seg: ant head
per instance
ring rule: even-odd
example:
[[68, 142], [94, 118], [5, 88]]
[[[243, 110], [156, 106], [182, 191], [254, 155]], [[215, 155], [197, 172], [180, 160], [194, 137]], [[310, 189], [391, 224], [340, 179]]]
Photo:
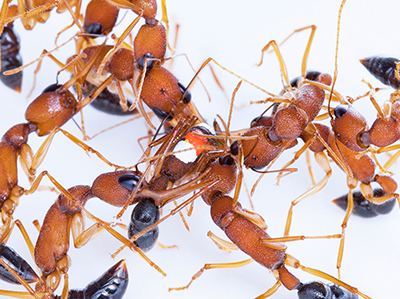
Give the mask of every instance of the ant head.
[[272, 116], [260, 116], [255, 118], [251, 121], [250, 125], [251, 129], [252, 127], [261, 126], [269, 128], [272, 124], [273, 118]]
[[[93, 183], [91, 191], [93, 195], [106, 202], [112, 205], [117, 207], [121, 207], [125, 205], [131, 195], [133, 191], [137, 186], [141, 178], [141, 174], [138, 172], [124, 170], [122, 171], [116, 171], [112, 172], [104, 173], [98, 176]], [[143, 182], [144, 187], [147, 187], [146, 182]], [[142, 184], [140, 187], [142, 188]]]
[[346, 146], [350, 149], [354, 151], [361, 151], [365, 150], [367, 146], [361, 142], [361, 137], [364, 132], [368, 130], [367, 123], [366, 119], [355, 109], [351, 106], [342, 104], [335, 107], [334, 112], [335, 118], [331, 120], [332, 125], [332, 129], [334, 132], [336, 137]]
[[167, 43], [166, 29], [160, 22], [156, 21], [154, 24], [146, 24], [141, 27], [138, 32], [134, 40], [134, 45], [133, 45], [135, 56], [136, 61], [138, 61], [146, 55], [151, 55], [151, 57], [160, 61], [163, 61], [166, 53]]
[[102, 0], [91, 0], [86, 8], [84, 24], [83, 26], [86, 33], [92, 34], [91, 38], [96, 38], [97, 36], [106, 35], [112, 30], [115, 25], [119, 12], [119, 8], [106, 1]]
[[60, 88], [61, 86], [57, 84], [52, 84], [43, 91], [45, 92], [40, 95], [30, 104], [26, 110], [25, 115], [26, 120], [37, 125], [37, 133], [40, 137], [48, 134], [55, 129], [60, 127], [70, 119], [75, 114], [77, 102], [73, 94], [67, 90], [62, 91]]

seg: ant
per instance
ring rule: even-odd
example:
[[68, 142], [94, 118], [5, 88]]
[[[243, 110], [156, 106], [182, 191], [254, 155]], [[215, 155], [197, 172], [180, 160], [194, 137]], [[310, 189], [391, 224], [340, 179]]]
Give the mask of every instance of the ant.
[[[3, 136], [0, 143], [0, 163], [2, 171], [2, 178], [0, 181], [0, 201], [2, 220], [3, 222], [2, 233], [10, 229], [12, 221], [12, 215], [18, 203], [18, 199], [24, 194], [29, 194], [34, 192], [37, 188], [42, 178], [47, 175], [52, 179], [47, 172], [42, 172], [34, 182], [36, 170], [42, 161], [56, 132], [60, 127], [77, 113], [91, 101], [93, 97], [100, 93], [101, 89], [96, 90], [95, 93], [78, 103], [68, 88], [86, 75], [84, 69], [82, 73], [74, 77], [69, 81], [63, 85], [53, 84], [46, 88], [27, 108], [25, 113], [26, 123], [16, 125], [9, 129]], [[49, 135], [45, 142], [40, 147], [37, 154], [35, 156], [27, 143], [29, 134], [36, 132], [38, 136], [44, 136]], [[18, 185], [17, 157], [19, 157], [24, 170], [32, 183], [32, 187], [28, 191]], [[69, 138], [79, 145], [84, 145], [66, 132], [61, 130]], [[84, 146], [85, 149], [90, 151], [90, 147]]]

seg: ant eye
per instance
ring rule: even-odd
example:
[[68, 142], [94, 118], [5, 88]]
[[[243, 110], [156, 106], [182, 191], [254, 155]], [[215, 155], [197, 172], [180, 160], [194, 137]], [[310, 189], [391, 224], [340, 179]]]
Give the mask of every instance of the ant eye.
[[[146, 53], [148, 54], [143, 55], [137, 62], [140, 69], [142, 70], [144, 69], [144, 65], [145, 59], [151, 58], [155, 58], [154, 57], [151, 53]], [[146, 63], [146, 69], [148, 70], [152, 68], [154, 64], [154, 61], [152, 60], [147, 60]]]
[[298, 88], [298, 81], [300, 78], [301, 77], [297, 77], [293, 79], [290, 81], [290, 86], [294, 88]]
[[231, 144], [230, 149], [232, 155], [237, 156], [238, 154], [239, 149], [238, 144], [238, 143], [236, 140]]
[[317, 81], [319, 75], [321, 75], [321, 72], [315, 71], [308, 71], [306, 75], [306, 79], [312, 81]]
[[174, 118], [173, 117], [170, 113], [167, 113], [156, 107], [153, 107], [152, 110], [158, 118], [159, 117], [161, 120], [170, 121]]
[[338, 105], [334, 110], [334, 115], [338, 118], [342, 117], [342, 116], [348, 111], [349, 107], [348, 105]]
[[121, 175], [118, 179], [118, 181], [121, 185], [122, 186], [128, 190], [133, 191], [139, 181], [139, 177], [133, 174], [123, 174], [125, 175]]
[[225, 155], [227, 156], [221, 157], [219, 159], [219, 163], [224, 166], [231, 166], [235, 164], [235, 162], [233, 158], [229, 155]]
[[53, 92], [59, 89], [62, 85], [60, 84], [54, 83], [56, 84], [52, 84], [45, 88], [42, 92], [42, 94], [49, 92]]
[[199, 131], [204, 134], [207, 135], [216, 135], [216, 131], [207, 124], [205, 123], [201, 123], [197, 125], [191, 128], [190, 128], [188, 132], [194, 132]]
[[95, 23], [85, 27], [85, 31], [90, 34], [97, 35], [102, 35], [103, 33], [103, 26], [99, 23]]
[[183, 103], [188, 104], [191, 100], [191, 96], [192, 98], [190, 90], [186, 90], [186, 88], [182, 83], [178, 82], [178, 84], [183, 94], [184, 92], [185, 94], [185, 95], [183, 99]]
[[257, 126], [257, 124], [260, 119], [259, 115], [258, 117], [255, 118], [251, 121], [250, 126], [251, 128]]

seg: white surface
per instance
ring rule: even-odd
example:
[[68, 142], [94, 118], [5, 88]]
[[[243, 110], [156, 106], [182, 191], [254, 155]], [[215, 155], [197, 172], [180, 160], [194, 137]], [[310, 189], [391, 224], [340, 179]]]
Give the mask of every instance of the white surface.
[[[337, 20], [339, 1], [211, 1], [171, 1], [167, 2], [171, 28], [170, 41], [174, 38], [174, 24], [180, 24], [177, 52], [187, 54], [196, 70], [207, 57], [212, 57], [226, 67], [268, 90], [278, 94], [282, 87], [276, 56], [268, 54], [261, 69], [254, 66], [259, 62], [262, 47], [273, 38], [280, 42], [295, 29], [314, 24], [318, 26], [308, 63], [308, 68], [333, 74]], [[200, 200], [196, 201], [193, 216], [187, 219], [191, 232], [186, 231], [179, 217], [174, 217], [161, 225], [159, 241], [167, 245], [178, 245], [179, 249], [155, 248], [147, 255], [169, 275], [164, 278], [134, 253], [125, 251], [118, 257], [127, 259], [130, 281], [127, 298], [244, 298], [253, 298], [263, 293], [274, 284], [275, 279], [267, 270], [255, 263], [240, 269], [208, 271], [186, 291], [168, 293], [168, 287], [184, 286], [205, 263], [238, 261], [248, 258], [240, 252], [226, 253], [219, 250], [205, 234], [210, 230], [220, 236], [225, 236], [211, 221], [208, 207]], [[355, 97], [368, 91], [366, 85], [360, 82], [364, 78], [376, 86], [382, 86], [359, 64], [358, 59], [376, 54], [399, 56], [399, 43], [397, 37], [399, 3], [394, 1], [350, 1], [345, 6], [341, 26], [337, 90], [347, 96]], [[373, 298], [388, 298], [397, 293], [398, 271], [400, 266], [399, 211], [397, 207], [388, 215], [372, 219], [351, 217], [348, 225], [342, 271], [342, 279]], [[325, 189], [295, 208], [292, 229], [292, 235], [324, 235], [340, 233], [344, 213], [330, 201], [347, 192], [345, 176], [337, 166], [332, 164], [333, 175]], [[311, 186], [311, 181], [303, 158], [295, 164], [299, 171], [283, 179], [280, 186], [275, 185], [275, 174], [265, 176], [253, 199], [256, 211], [263, 216], [269, 226], [268, 231], [274, 237], [282, 236], [290, 202]], [[40, 170], [47, 170], [65, 187], [81, 184], [91, 184], [98, 174], [113, 170], [95, 157], [89, 158], [84, 152], [60, 135], [56, 137]], [[105, 271], [115, 262], [109, 257], [121, 244], [109, 234], [105, 233], [80, 250], [71, 249], [70, 287], [81, 288]], [[101, 135], [87, 143], [116, 164], [133, 165], [142, 153], [135, 140], [148, 134], [142, 120], [137, 120]], [[193, 90], [193, 100], [210, 123], [218, 112], [226, 121], [228, 113], [228, 101], [238, 80], [214, 66], [227, 96], [217, 88], [207, 68], [201, 77], [212, 97], [212, 102], [208, 103], [203, 89], [198, 83]], [[336, 260], [339, 240], [319, 240], [289, 243], [287, 252], [298, 258], [303, 264], [336, 275]], [[59, 15], [53, 12], [48, 23], [38, 26], [31, 32], [24, 31], [18, 21], [16, 27], [22, 39], [22, 54], [25, 63], [39, 56], [43, 48], [52, 49], [55, 33], [69, 23], [68, 14]], [[22, 94], [18, 95], [1, 85], [2, 103], [0, 128], [3, 133], [14, 124], [24, 122], [24, 112], [31, 99], [26, 99], [32, 80], [33, 66], [25, 70]], [[54, 193], [39, 192], [22, 198], [15, 217], [21, 219], [35, 241], [37, 234], [31, 223], [34, 218], [42, 221], [45, 213], [56, 197]], [[251, 120], [264, 110], [264, 106], [249, 106], [249, 101], [265, 98], [263, 94], [243, 84], [236, 98], [232, 129], [246, 128]], [[309, 34], [307, 30], [295, 36], [281, 48], [291, 78], [300, 75], [300, 63]], [[89, 107], [83, 112], [89, 136], [126, 118], [108, 116]], [[55, 80], [56, 65], [47, 59], [43, 64], [36, 86], [35, 95]], [[86, 207], [94, 214], [107, 221], [112, 221], [118, 210], [92, 199]], [[172, 72], [186, 85], [193, 75], [183, 57], [175, 59]], [[19, 233], [15, 231], [9, 244], [33, 263]], [[376, 114], [370, 102], [364, 98], [357, 105], [371, 124]], [[290, 292], [282, 287], [273, 298], [297, 298], [296, 292]], [[281, 156], [273, 168], [277, 169], [292, 157], [293, 149]], [[81, 138], [81, 134], [72, 121], [63, 128]], [[35, 152], [42, 140], [31, 134], [29, 142]], [[292, 270], [303, 282], [315, 280], [311, 275]], [[257, 177], [254, 173], [245, 172], [246, 184], [251, 187]], [[380, 103], [388, 99], [390, 89], [377, 95]], [[73, 52], [73, 47], [57, 53], [57, 57], [65, 57]], [[314, 162], [315, 177], [322, 178], [323, 174]], [[249, 207], [247, 196], [243, 193], [240, 199], [244, 206]], [[20, 172], [20, 184], [26, 188], [28, 183]], [[65, 41], [75, 29], [71, 29], [60, 38]], [[64, 83], [69, 74], [61, 74], [59, 81]], [[128, 223], [131, 207], [124, 217], [124, 223]], [[2, 284], [1, 288], [12, 289], [9, 285]], [[133, 14], [129, 12], [125, 19], [132, 18]], [[391, 170], [397, 173], [398, 163]], [[51, 185], [47, 178], [43, 184]]]

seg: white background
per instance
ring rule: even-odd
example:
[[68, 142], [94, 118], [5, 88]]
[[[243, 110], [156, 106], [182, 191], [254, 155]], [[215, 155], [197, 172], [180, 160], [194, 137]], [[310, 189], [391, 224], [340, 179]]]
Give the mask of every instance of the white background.
[[[259, 61], [262, 47], [273, 38], [280, 42], [295, 29], [314, 24], [318, 26], [308, 63], [308, 68], [333, 74], [339, 1], [189, 1], [170, 0], [167, 4], [171, 28], [170, 41], [174, 40], [174, 24], [181, 24], [176, 53], [187, 53], [196, 70], [207, 57], [212, 57], [226, 67], [268, 90], [276, 94], [283, 88], [276, 56], [267, 54], [263, 67], [254, 67]], [[186, 231], [179, 217], [174, 217], [161, 225], [159, 241], [167, 245], [177, 245], [180, 249], [163, 249], [156, 247], [147, 255], [169, 275], [164, 278], [135, 254], [126, 250], [118, 257], [127, 259], [130, 281], [127, 298], [253, 298], [263, 293], [275, 283], [273, 275], [266, 269], [255, 263], [240, 269], [208, 271], [186, 291], [168, 293], [168, 287], [184, 286], [205, 263], [238, 261], [248, 258], [243, 253], [235, 252], [229, 254], [218, 249], [205, 234], [210, 230], [224, 238], [223, 233], [211, 221], [208, 207], [199, 199], [195, 204], [193, 216], [187, 219], [191, 232]], [[336, 89], [346, 96], [355, 97], [367, 91], [367, 86], [360, 81], [364, 78], [376, 86], [382, 86], [359, 63], [358, 59], [374, 55], [399, 56], [399, 42], [397, 36], [399, 3], [394, 1], [349, 1], [344, 8], [340, 37], [338, 78]], [[390, 215], [369, 219], [351, 217], [348, 225], [341, 278], [373, 298], [388, 298], [397, 293], [399, 259], [399, 211], [397, 205]], [[330, 201], [348, 192], [345, 176], [336, 165], [331, 164], [334, 173], [325, 189], [295, 208], [291, 235], [326, 235], [340, 233], [344, 213]], [[262, 215], [268, 224], [268, 232], [275, 237], [282, 236], [290, 202], [312, 186], [303, 156], [295, 165], [300, 171], [283, 179], [280, 186], [275, 186], [276, 174], [266, 175], [253, 198], [256, 212]], [[39, 171], [47, 170], [66, 188], [80, 184], [90, 185], [99, 174], [113, 170], [95, 157], [89, 158], [84, 152], [60, 135], [56, 137], [45, 160]], [[105, 233], [80, 250], [71, 248], [70, 253], [73, 264], [69, 272], [71, 288], [81, 288], [105, 271], [113, 264], [110, 256], [121, 244], [109, 234]], [[136, 140], [148, 133], [144, 121], [140, 119], [103, 134], [87, 142], [115, 164], [133, 165], [142, 154]], [[25, 70], [22, 93], [18, 94], [1, 85], [2, 104], [0, 127], [2, 133], [13, 125], [23, 122], [26, 106], [48, 85], [54, 82], [57, 68], [48, 58], [43, 64], [33, 97], [25, 99], [31, 86], [34, 66]], [[193, 89], [193, 101], [211, 124], [217, 113], [227, 120], [229, 100], [238, 79], [213, 66], [225, 90], [221, 93], [207, 68], [201, 76], [213, 100], [210, 104], [199, 83]], [[22, 54], [25, 64], [39, 56], [42, 50], [54, 48], [54, 34], [70, 22], [67, 13], [60, 15], [53, 12], [46, 25], [38, 24], [32, 32], [25, 32], [18, 20], [15, 26], [21, 37]], [[319, 240], [289, 243], [287, 252], [296, 257], [305, 265], [336, 275], [336, 262], [339, 240]], [[37, 233], [31, 224], [33, 219], [43, 220], [44, 214], [56, 198], [56, 193], [39, 192], [22, 198], [15, 217], [21, 219], [35, 241]], [[232, 129], [246, 128], [250, 121], [264, 110], [265, 106], [249, 106], [249, 101], [263, 99], [265, 95], [244, 84], [236, 98]], [[295, 36], [281, 48], [291, 78], [299, 76], [301, 60], [309, 34], [307, 30]], [[84, 112], [85, 122], [89, 135], [127, 119], [126, 117], [112, 117], [88, 107]], [[107, 221], [112, 221], [118, 210], [93, 199], [87, 205], [89, 211]], [[172, 72], [187, 85], [193, 75], [184, 58], [178, 57], [174, 62]], [[20, 233], [16, 231], [8, 243], [33, 264]], [[356, 105], [372, 124], [376, 114], [368, 99], [363, 99]], [[296, 292], [290, 292], [282, 287], [273, 298], [297, 298]], [[282, 155], [273, 169], [277, 169], [292, 157], [294, 150]], [[43, 139], [31, 134], [29, 142], [35, 152]], [[78, 137], [82, 136], [75, 124], [70, 121], [64, 128]], [[72, 46], [54, 54], [63, 60], [75, 50]], [[247, 184], [250, 188], [258, 176], [249, 171], [244, 174]], [[312, 276], [297, 270], [292, 271], [304, 282], [316, 279]], [[389, 90], [377, 94], [380, 103], [388, 99]], [[242, 192], [240, 200], [245, 207], [249, 207], [248, 197]], [[60, 37], [65, 40], [76, 31], [75, 27]], [[313, 162], [316, 178], [322, 178], [323, 174]], [[27, 188], [28, 184], [21, 171], [20, 185]], [[63, 73], [58, 79], [64, 83], [69, 75]], [[122, 221], [128, 223], [131, 207]], [[129, 12], [123, 22], [133, 18], [134, 14]], [[14, 287], [2, 283], [0, 288], [9, 289]], [[397, 173], [398, 163], [391, 170]], [[43, 185], [52, 184], [45, 178]], [[389, 157], [382, 154], [382, 162]]]

